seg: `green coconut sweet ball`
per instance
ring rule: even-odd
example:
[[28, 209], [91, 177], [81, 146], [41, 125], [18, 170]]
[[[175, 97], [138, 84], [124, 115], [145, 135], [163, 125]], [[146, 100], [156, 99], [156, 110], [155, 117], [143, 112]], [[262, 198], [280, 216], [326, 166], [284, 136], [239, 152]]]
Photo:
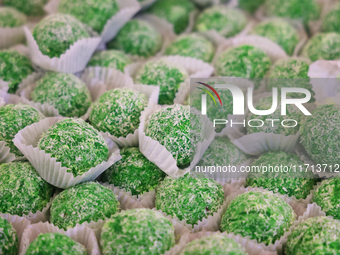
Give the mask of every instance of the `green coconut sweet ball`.
[[239, 8], [243, 9], [243, 10], [247, 11], [252, 14], [256, 12], [256, 10], [266, 1], [264, 0], [239, 0], [238, 3]]
[[29, 59], [18, 52], [13, 50], [5, 50], [0, 52], [0, 79], [8, 83], [8, 93], [14, 94], [17, 90], [19, 85], [28, 75], [33, 74], [34, 70]]
[[13, 162], [0, 165], [0, 203], [1, 213], [8, 213], [14, 215], [24, 216], [30, 213], [36, 213], [43, 210], [47, 205], [54, 193], [54, 187], [41, 178], [32, 165], [28, 162]]
[[140, 121], [140, 117], [142, 112], [148, 104], [148, 101], [145, 95], [129, 88], [115, 88], [117, 89], [110, 90], [106, 92], [92, 105], [92, 109], [89, 116], [89, 120], [94, 127], [100, 131], [109, 133], [117, 137], [125, 137], [129, 134], [133, 134], [138, 128]]
[[145, 21], [137, 19], [133, 19], [126, 23], [124, 27], [122, 28], [114, 39], [107, 44], [108, 49], [114, 49], [121, 50], [127, 54], [147, 58], [155, 55], [161, 49], [163, 41], [161, 34], [153, 27]]
[[333, 32], [340, 33], [340, 3], [338, 3], [333, 6], [332, 10], [327, 13], [323, 19], [321, 28], [322, 32]]
[[92, 28], [95, 32], [101, 33], [107, 21], [119, 11], [119, 6], [116, 0], [103, 0], [99, 1], [91, 0], [61, 0], [58, 7], [58, 12], [71, 15], [75, 17]]
[[147, 13], [157, 16], [162, 19], [164, 19], [170, 23], [174, 26], [174, 32], [177, 34], [184, 32], [189, 25], [190, 19], [190, 14], [195, 10], [195, 6], [188, 0], [159, 0], [153, 4], [147, 11]]
[[90, 169], [107, 160], [109, 153], [108, 145], [99, 131], [81, 119], [74, 119], [68, 118], [60, 121], [51, 127], [43, 134], [38, 142], [38, 146], [40, 150], [44, 150], [46, 154], [50, 154], [58, 162], [60, 162], [62, 167], [66, 167], [68, 172], [72, 173], [74, 177], [84, 174]]
[[271, 66], [271, 62], [269, 58], [262, 50], [250, 45], [243, 45], [236, 47], [232, 47], [221, 53], [217, 60], [215, 64], [216, 73], [220, 76], [231, 77], [254, 78], [263, 78]]
[[230, 37], [234, 36], [242, 31], [245, 27], [247, 23], [247, 19], [245, 15], [241, 10], [235, 9], [219, 6], [215, 6], [204, 10], [198, 17], [195, 23], [194, 30], [201, 32], [210, 30], [214, 30], [224, 37]]
[[50, 222], [56, 226], [63, 229], [74, 228], [77, 224], [95, 222], [109, 218], [119, 210], [119, 203], [114, 192], [102, 185], [96, 182], [85, 182], [67, 189], [58, 194], [52, 202], [50, 218]]
[[1, 254], [12, 255], [17, 255], [19, 251], [18, 237], [17, 236], [16, 231], [12, 226], [6, 219], [1, 216], [0, 217], [0, 252]]
[[150, 161], [141, 153], [137, 147], [126, 147], [120, 150], [120, 154], [123, 158], [114, 164], [103, 173], [103, 181], [111, 184], [127, 191], [131, 191], [132, 195], [139, 195], [152, 190], [165, 178], [166, 174]]
[[159, 99], [158, 103], [162, 105], [165, 104], [171, 105], [181, 84], [189, 77], [189, 75], [185, 68], [179, 64], [175, 64], [170, 62], [165, 59], [161, 59], [157, 60], [152, 60], [145, 63], [137, 72], [134, 78], [135, 82], [136, 83], [159, 86], [160, 88]]
[[336, 60], [340, 58], [340, 34], [334, 33], [319, 33], [313, 36], [307, 43], [304, 47], [302, 51], [302, 56], [309, 58], [312, 62], [319, 60]]
[[188, 174], [179, 178], [175, 178], [168, 176], [162, 181], [157, 188], [156, 197], [156, 209], [164, 212], [174, 218], [177, 217], [180, 221], [185, 220], [188, 224], [193, 225], [213, 214], [218, 211], [224, 200], [224, 192], [222, 186], [212, 179], [200, 177], [196, 178]]
[[[245, 186], [260, 187], [283, 195], [287, 195], [290, 197], [294, 196], [298, 199], [305, 199], [310, 193], [316, 183], [317, 183], [318, 179], [314, 178], [312, 172], [301, 172], [301, 167], [304, 167], [304, 163], [296, 154], [279, 151], [271, 151], [263, 154], [251, 164], [252, 166], [267, 167], [268, 171], [259, 173], [249, 173]], [[279, 170], [284, 168], [282, 167], [288, 167], [286, 172]]]
[[60, 233], [40, 233], [36, 239], [30, 244], [25, 254], [28, 255], [54, 254], [71, 255], [86, 255], [88, 254], [85, 247], [81, 244], [75, 241], [68, 236]]
[[154, 255], [163, 254], [175, 245], [175, 238], [174, 227], [170, 220], [169, 220], [159, 212], [153, 210], [142, 208], [136, 209], [123, 211], [114, 215], [108, 220], [105, 223], [101, 231], [100, 244], [101, 250], [103, 255], [115, 254], [118, 255], [139, 255], [143, 254]]
[[32, 100], [39, 103], [52, 105], [58, 110], [60, 115], [68, 117], [79, 117], [84, 115], [91, 104], [91, 98], [90, 93], [88, 89], [85, 84], [79, 78], [72, 74], [60, 73], [54, 72], [50, 72], [45, 74], [38, 82], [37, 80], [36, 86], [32, 92], [31, 95]]
[[203, 36], [193, 33], [194, 34], [182, 35], [180, 36], [167, 47], [165, 51], [165, 55], [177, 55], [181, 56], [194, 58], [202, 60], [205, 62], [211, 62], [215, 52], [215, 48], [211, 41], [210, 41]]
[[340, 122], [340, 105], [320, 105], [313, 111], [311, 116], [307, 116], [304, 122], [302, 123], [300, 131], [301, 137], [301, 142], [307, 153], [316, 164], [327, 164], [334, 169], [340, 160], [339, 148], [340, 146], [340, 140], [338, 139], [340, 130], [338, 123]]
[[274, 244], [276, 240], [280, 239], [293, 223], [295, 221], [296, 215], [291, 206], [280, 197], [269, 192], [250, 191], [239, 195], [231, 202], [226, 211], [222, 217], [220, 228], [222, 232], [232, 233], [236, 235], [240, 234], [244, 237], [249, 237], [267, 245]]
[[71, 16], [66, 14], [62, 14], [58, 13], [47, 16], [36, 25], [33, 31], [33, 36], [38, 45], [41, 52], [51, 58], [55, 57], [59, 58], [63, 54], [77, 41], [85, 38], [89, 38], [90, 36], [85, 25], [75, 18]]
[[25, 24], [27, 20], [27, 16], [14, 8], [10, 7], [0, 7], [0, 27], [5, 28], [10, 28], [19, 27]]
[[128, 65], [132, 63], [131, 59], [127, 56], [124, 52], [116, 50], [108, 50], [104, 51], [101, 51], [94, 54], [87, 65], [87, 67], [95, 67], [97, 66], [101, 67], [105, 67], [115, 69], [124, 72], [124, 68]]
[[179, 255], [218, 255], [223, 254], [242, 255], [246, 255], [248, 254], [242, 246], [234, 240], [221, 234], [214, 234], [209, 236], [205, 236], [199, 239], [196, 239], [190, 242], [182, 251]]
[[43, 8], [48, 1], [49, 0], [24, 0], [26, 1], [18, 0], [3, 0], [3, 5], [6, 6], [10, 6], [25, 14], [29, 16], [43, 16], [45, 12], [44, 12]]
[[312, 255], [325, 254], [338, 254], [340, 249], [340, 242], [339, 238], [340, 232], [340, 220], [335, 220], [324, 216], [320, 216], [307, 219], [301, 223], [295, 228], [289, 236], [285, 248], [285, 255], [301, 255], [308, 254]]
[[15, 135], [21, 130], [27, 126], [40, 121], [44, 116], [34, 108], [28, 105], [19, 104], [13, 105], [15, 104], [10, 104], [0, 107], [0, 141], [5, 141], [7, 146], [10, 148], [10, 152], [14, 154], [17, 158], [23, 156], [20, 150], [14, 145], [13, 140]]

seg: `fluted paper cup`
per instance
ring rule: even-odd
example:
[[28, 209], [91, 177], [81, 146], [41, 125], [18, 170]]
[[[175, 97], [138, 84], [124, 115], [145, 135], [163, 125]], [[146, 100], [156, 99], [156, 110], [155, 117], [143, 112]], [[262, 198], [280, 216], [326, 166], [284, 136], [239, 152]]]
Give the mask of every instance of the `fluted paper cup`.
[[16, 27], [12, 28], [6, 27], [2, 28], [0, 28], [0, 32], [1, 36], [0, 41], [0, 49], [2, 49], [10, 47], [16, 44], [19, 44], [24, 42], [25, 40], [25, 36], [24, 32], [23, 27]]

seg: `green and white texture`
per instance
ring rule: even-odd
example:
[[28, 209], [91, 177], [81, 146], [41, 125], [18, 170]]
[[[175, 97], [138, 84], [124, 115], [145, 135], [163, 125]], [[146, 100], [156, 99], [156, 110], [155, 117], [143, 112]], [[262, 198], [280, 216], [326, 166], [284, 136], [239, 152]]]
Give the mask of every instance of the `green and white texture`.
[[265, 1], [266, 0], [239, 0], [238, 2], [238, 6], [239, 8], [249, 12], [249, 13], [253, 14]]
[[30, 244], [25, 254], [28, 255], [34, 255], [51, 254], [55, 255], [59, 254], [64, 255], [86, 255], [88, 254], [85, 247], [64, 234], [58, 233], [40, 233], [36, 239]]
[[70, 15], [57, 13], [59, 14], [53, 14], [48, 16], [39, 22], [35, 27], [33, 31], [33, 36], [42, 54], [49, 56], [51, 58], [55, 57], [59, 58], [63, 54], [77, 41], [86, 38], [90, 37], [86, 26], [78, 20]]
[[116, 0], [103, 0], [99, 1], [93, 0], [61, 0], [58, 7], [58, 12], [66, 14], [70, 14], [89, 26], [96, 32], [101, 33], [107, 21], [116, 14], [119, 10], [119, 6]]
[[44, 11], [43, 9], [44, 5], [49, 1], [47, 0], [28, 0], [24, 1], [20, 0], [3, 0], [3, 5], [6, 6], [10, 6], [25, 14], [29, 16], [42, 16], [44, 15]]
[[132, 195], [139, 195], [152, 190], [165, 178], [166, 174], [144, 156], [139, 150], [139, 148], [133, 147], [125, 147], [120, 150], [120, 154], [123, 158], [117, 162], [107, 169], [103, 174], [103, 181], [111, 184], [127, 191], [131, 191]]
[[99, 131], [81, 119], [73, 119], [69, 118], [60, 121], [51, 127], [43, 134], [38, 142], [38, 146], [40, 150], [44, 150], [46, 154], [50, 154], [57, 162], [61, 162], [61, 166], [67, 168], [67, 172], [72, 173], [74, 177], [81, 175], [88, 171], [91, 168], [107, 160], [109, 153], [108, 145]]
[[20, 150], [16, 147], [12, 141], [17, 133], [25, 127], [37, 122], [38, 122], [45, 117], [42, 114], [32, 107], [28, 105], [19, 104], [13, 105], [15, 104], [10, 104], [0, 107], [0, 141], [5, 141], [7, 146], [10, 148], [10, 152], [14, 154], [17, 158], [23, 156]]
[[226, 211], [222, 217], [220, 228], [222, 232], [234, 233], [236, 235], [240, 234], [244, 237], [248, 236], [249, 237], [256, 240], [267, 245], [274, 244], [276, 240], [279, 240], [294, 222], [296, 215], [290, 205], [277, 195], [267, 192], [250, 191], [239, 195], [231, 202]]
[[14, 94], [17, 90], [19, 85], [26, 77], [34, 72], [34, 70], [29, 59], [16, 51], [12, 50], [5, 50], [0, 52], [0, 79], [8, 83], [8, 88], [9, 86], [8, 93]]
[[114, 192], [100, 184], [95, 182], [86, 182], [67, 189], [61, 192], [53, 201], [51, 207], [50, 222], [56, 226], [65, 230], [75, 227], [78, 224], [95, 222], [109, 218], [119, 210], [119, 203]]
[[116, 50], [107, 50], [105, 51], [101, 51], [94, 54], [87, 65], [87, 67], [94, 67], [98, 66], [101, 67], [105, 67], [115, 69], [124, 72], [124, 68], [133, 62], [130, 59], [124, 52]]
[[190, 176], [190, 174], [177, 178], [167, 177], [161, 182], [157, 188], [156, 197], [156, 209], [164, 212], [174, 218], [177, 217], [180, 221], [185, 220], [189, 225], [194, 225], [216, 212], [221, 206], [224, 200], [224, 192], [221, 185], [213, 180], [208, 178], [198, 177], [198, 178]]
[[[252, 166], [267, 167], [268, 171], [263, 173], [250, 173], [246, 181], [246, 187], [250, 186], [255, 187], [261, 187], [270, 191], [291, 197], [294, 196], [298, 199], [305, 199], [310, 193], [316, 183], [317, 183], [318, 179], [314, 178], [312, 172], [300, 172], [300, 166], [304, 167], [304, 163], [296, 154], [279, 151], [280, 152], [271, 151], [263, 154], [251, 164]], [[270, 170], [270, 167], [279, 167], [283, 166], [291, 167], [291, 171], [285, 172]], [[296, 170], [294, 173], [294, 166]]]
[[91, 124], [100, 131], [109, 133], [117, 137], [125, 137], [129, 134], [133, 134], [138, 128], [140, 121], [139, 119], [143, 110], [148, 105], [148, 101], [145, 95], [129, 88], [118, 88], [105, 92], [93, 105], [89, 117]]
[[13, 255], [17, 255], [19, 251], [18, 237], [17, 236], [16, 231], [8, 221], [4, 218], [0, 216], [0, 254]]
[[37, 83], [35, 87], [31, 94], [32, 101], [43, 104], [45, 103], [54, 106], [58, 110], [60, 115], [67, 117], [80, 117], [84, 115], [91, 104], [91, 96], [89, 91], [85, 84], [78, 78], [72, 74], [59, 73], [55, 72], [46, 73]]
[[340, 33], [340, 3], [336, 3], [333, 7], [332, 10], [327, 13], [323, 19], [321, 29], [324, 32], [333, 32]]
[[143, 57], [147, 58], [155, 55], [162, 47], [163, 39], [160, 33], [153, 27], [145, 21], [137, 19], [133, 19], [126, 23], [124, 27], [122, 28], [114, 39], [107, 44], [108, 49], [114, 49], [121, 50], [127, 54], [135, 56]]
[[11, 7], [0, 7], [0, 27], [3, 28], [10, 28], [19, 27], [25, 24], [27, 20], [27, 19], [26, 15], [22, 13]]
[[221, 6], [215, 6], [204, 10], [198, 17], [195, 23], [195, 28], [194, 26], [195, 31], [203, 32], [210, 30], [214, 30], [221, 35], [227, 38], [232, 37], [241, 32], [245, 27], [247, 23], [247, 18], [245, 14], [241, 10], [229, 8]]
[[137, 72], [134, 79], [136, 83], [159, 86], [160, 88], [159, 99], [158, 103], [171, 105], [181, 84], [189, 77], [189, 75], [186, 70], [183, 66], [166, 61], [166, 59], [161, 59], [157, 60], [152, 60], [145, 63]]
[[143, 255], [141, 254], [156, 255], [163, 254], [175, 245], [175, 237], [173, 224], [159, 212], [149, 209], [141, 208], [139, 209], [135, 209], [123, 211], [114, 215], [108, 220], [105, 223], [101, 231], [100, 244], [101, 250], [103, 255], [115, 254], [118, 255]]
[[0, 204], [1, 212], [19, 216], [28, 215], [31, 213], [35, 214], [36, 213], [43, 210], [47, 205], [54, 193], [54, 187], [49, 184], [41, 178], [32, 165], [28, 162], [13, 162], [0, 165]]

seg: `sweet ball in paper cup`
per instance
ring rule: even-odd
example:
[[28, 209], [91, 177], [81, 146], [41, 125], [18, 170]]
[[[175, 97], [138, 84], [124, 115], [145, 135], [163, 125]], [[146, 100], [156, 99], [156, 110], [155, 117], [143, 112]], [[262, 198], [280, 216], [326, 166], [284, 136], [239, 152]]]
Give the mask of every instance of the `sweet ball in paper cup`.
[[18, 237], [16, 231], [9, 221], [1, 216], [0, 217], [0, 225], [1, 229], [0, 234], [1, 232], [2, 239], [0, 247], [0, 252], [3, 254], [18, 254], [19, 248], [18, 241]]

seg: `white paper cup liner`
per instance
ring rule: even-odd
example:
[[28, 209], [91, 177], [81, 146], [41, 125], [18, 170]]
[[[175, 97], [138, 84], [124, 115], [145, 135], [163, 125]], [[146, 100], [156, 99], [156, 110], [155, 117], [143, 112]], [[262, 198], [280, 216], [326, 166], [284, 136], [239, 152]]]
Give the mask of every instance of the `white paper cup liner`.
[[23, 217], [30, 221], [33, 225], [33, 223], [44, 222], [49, 221], [50, 213], [50, 207], [54, 198], [55, 198], [56, 194], [54, 194], [53, 197], [51, 197], [49, 202], [46, 205], [41, 211], [39, 209], [36, 213], [30, 212], [30, 213], [26, 215], [22, 215], [21, 217]]
[[87, 253], [91, 255], [99, 255], [101, 254], [95, 234], [92, 229], [85, 226], [78, 226], [69, 230], [65, 231], [53, 225], [54, 224], [44, 223], [40, 223], [31, 225], [26, 228], [23, 234], [21, 239], [20, 250], [19, 255], [25, 255], [27, 250], [29, 246], [40, 234], [53, 233], [60, 233], [68, 236], [77, 242], [85, 246]]
[[181, 83], [179, 88], [176, 94], [175, 95], [174, 104], [185, 104], [190, 94], [191, 89], [190, 88], [190, 79], [186, 79], [183, 83]]
[[139, 2], [141, 6], [141, 10], [144, 10], [148, 8], [154, 4], [157, 0], [144, 0], [140, 2]]
[[72, 173], [67, 172], [67, 168], [61, 166], [61, 163], [56, 161], [56, 158], [52, 158], [50, 154], [46, 154], [44, 150], [39, 150], [37, 144], [42, 134], [48, 130], [53, 125], [65, 118], [57, 117], [50, 117], [44, 119], [37, 123], [35, 123], [23, 129], [17, 134], [13, 140], [14, 143], [31, 163], [43, 179], [54, 186], [64, 189], [75, 185], [82, 182], [91, 181], [95, 179], [110, 166], [121, 158], [118, 147], [108, 138], [104, 137], [109, 147], [109, 157], [107, 161], [104, 161], [100, 164], [90, 169], [82, 175], [74, 177]]
[[8, 163], [13, 161], [17, 159], [13, 153], [10, 153], [10, 148], [7, 146], [5, 141], [0, 141], [0, 163]]
[[10, 47], [17, 44], [22, 43], [25, 41], [25, 35], [23, 29], [23, 27], [7, 28], [6, 26], [5, 28], [1, 27], [0, 30], [1, 37], [0, 40], [0, 49], [2, 49]]
[[[19, 93], [22, 89], [23, 88], [39, 79], [42, 75], [42, 74], [38, 72], [35, 72], [29, 75], [25, 78], [22, 81], [18, 86], [18, 88], [16, 94], [19, 95]], [[0, 79], [0, 88], [1, 92], [4, 91], [4, 92], [8, 92], [9, 87], [8, 86], [8, 82], [6, 82]]]
[[18, 52], [22, 55], [27, 56], [25, 57], [29, 58], [29, 50], [27, 46], [22, 44], [18, 44], [10, 48], [10, 50], [14, 50]]

